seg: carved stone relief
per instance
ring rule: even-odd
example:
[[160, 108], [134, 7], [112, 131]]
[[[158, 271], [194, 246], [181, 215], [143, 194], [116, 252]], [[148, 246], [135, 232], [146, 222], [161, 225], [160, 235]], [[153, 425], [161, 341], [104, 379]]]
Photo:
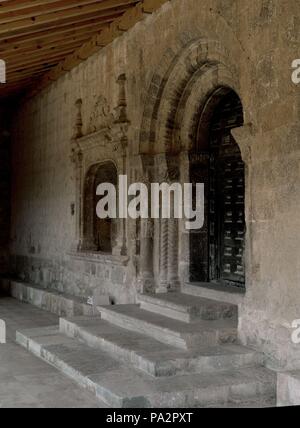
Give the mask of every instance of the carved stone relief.
[[103, 129], [110, 128], [114, 121], [114, 117], [109, 104], [106, 98], [101, 94], [97, 99], [93, 109], [90, 117], [88, 126], [87, 131], [88, 134], [99, 131]]

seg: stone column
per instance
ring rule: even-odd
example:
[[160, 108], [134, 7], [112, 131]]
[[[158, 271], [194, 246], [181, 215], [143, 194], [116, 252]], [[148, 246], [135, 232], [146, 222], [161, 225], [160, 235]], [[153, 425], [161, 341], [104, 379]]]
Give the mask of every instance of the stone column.
[[[112, 144], [119, 148], [120, 155], [118, 160], [119, 174], [126, 175], [128, 170], [127, 165], [128, 155], [127, 151], [128, 147], [128, 134], [130, 127], [130, 121], [128, 120], [127, 113], [126, 80], [126, 74], [122, 74], [117, 78], [117, 83], [119, 87], [118, 104], [115, 109], [116, 115], [114, 122], [113, 133], [112, 131], [113, 139]], [[117, 221], [117, 245], [113, 250], [113, 254], [120, 255], [127, 255], [128, 248], [127, 247], [127, 238], [126, 234], [127, 230], [126, 223], [126, 219], [122, 218]], [[127, 192], [127, 188], [123, 190]]]
[[[157, 291], [160, 292], [176, 291], [179, 289], [178, 266], [178, 219], [175, 219], [174, 214], [174, 195], [171, 193], [171, 215], [169, 219], [160, 218], [160, 270], [159, 287]], [[159, 166], [159, 171], [160, 183], [164, 182], [171, 185], [174, 182], [178, 182], [179, 176], [178, 159], [173, 157], [169, 157], [164, 154], [157, 157], [157, 163]]]
[[82, 246], [83, 240], [83, 184], [82, 175], [83, 166], [82, 164], [83, 160], [83, 156], [81, 152], [79, 152], [77, 157], [76, 172], [76, 207], [77, 211], [76, 230], [76, 236], [77, 246], [76, 250], [80, 250]]
[[[189, 282], [190, 274], [190, 231], [186, 229], [185, 225], [186, 221], [183, 215], [183, 219], [178, 222], [179, 235], [178, 250], [178, 258], [179, 276], [181, 284], [184, 284], [185, 282]], [[189, 154], [188, 150], [185, 150], [180, 153], [180, 180], [182, 187], [186, 183], [190, 183], [190, 165]]]
[[161, 219], [160, 222], [160, 270], [159, 287], [158, 292], [162, 292], [167, 291], [168, 281], [168, 268], [169, 260], [168, 253], [169, 247], [168, 238], [169, 234], [168, 219]]
[[[139, 288], [142, 293], [154, 293], [155, 291], [154, 277], [153, 262], [153, 230], [154, 228], [153, 221], [150, 216], [148, 219], [140, 219], [140, 273], [138, 283], [139, 281]], [[142, 171], [142, 175], [138, 181], [142, 182], [147, 185], [148, 189], [149, 199], [149, 210], [151, 209], [150, 196], [150, 184], [152, 179], [153, 157], [149, 155], [141, 155]]]
[[[180, 283], [178, 273], [178, 235], [179, 231], [178, 226], [178, 219], [175, 218], [174, 201], [174, 194], [172, 193], [170, 198], [171, 202], [170, 218], [168, 221], [168, 288], [167, 286], [168, 291], [178, 291], [180, 288]], [[179, 158], [178, 156], [173, 156], [167, 155], [168, 179], [170, 185], [173, 183], [178, 183], [180, 179]]]
[[178, 219], [174, 219], [174, 201], [171, 197], [172, 204], [171, 209], [171, 217], [168, 221], [168, 287], [168, 291], [177, 291], [179, 287], [178, 268]]
[[[168, 249], [169, 219], [162, 219], [162, 212], [161, 199], [160, 201], [160, 217], [157, 221], [158, 228], [159, 250], [159, 254], [157, 254], [158, 259], [159, 273], [157, 293], [167, 292], [168, 284]], [[156, 155], [155, 162], [156, 168], [155, 181], [161, 184], [167, 181], [167, 167], [165, 154]]]
[[[119, 255], [126, 256], [128, 251], [127, 244], [127, 229], [126, 224], [127, 226], [128, 219], [122, 218], [118, 218], [114, 220], [116, 229], [116, 244], [112, 251], [113, 255]], [[127, 139], [126, 134], [122, 135], [120, 130], [118, 135], [121, 148], [121, 152], [119, 157], [117, 161], [118, 173], [120, 175], [127, 175]], [[128, 189], [127, 187], [122, 190], [127, 194]], [[120, 190], [120, 183], [118, 180], [118, 193]], [[119, 213], [119, 206], [118, 204], [117, 209]]]
[[140, 244], [140, 261], [141, 283], [141, 291], [144, 293], [154, 293], [155, 291], [153, 271], [153, 225], [151, 219], [141, 219]]
[[83, 181], [82, 177], [83, 173], [83, 155], [78, 143], [78, 139], [82, 138], [82, 129], [83, 125], [82, 118], [82, 99], [77, 99], [75, 104], [76, 112], [76, 117], [74, 127], [74, 132], [71, 141], [71, 154], [70, 159], [74, 165], [75, 177], [75, 219], [76, 223], [75, 228], [75, 240], [72, 245], [71, 250], [75, 252], [82, 248], [83, 240], [83, 215], [82, 211], [83, 197]]

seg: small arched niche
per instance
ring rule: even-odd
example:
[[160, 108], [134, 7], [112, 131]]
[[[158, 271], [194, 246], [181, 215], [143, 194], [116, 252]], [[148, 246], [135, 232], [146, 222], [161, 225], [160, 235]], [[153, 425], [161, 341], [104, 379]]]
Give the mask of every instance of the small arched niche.
[[192, 183], [205, 183], [205, 224], [201, 230], [192, 231], [190, 237], [190, 281], [215, 283], [225, 286], [245, 287], [245, 263], [244, 259], [245, 245], [245, 165], [242, 159], [240, 148], [231, 133], [231, 129], [243, 126], [243, 107], [239, 97], [232, 89], [220, 87], [210, 95], [201, 114], [198, 131], [194, 141], [194, 146], [191, 154], [190, 177]]
[[107, 160], [107, 162], [96, 164], [91, 167], [86, 175], [84, 186], [84, 198], [83, 221], [84, 250], [89, 251], [93, 251], [107, 253], [112, 253], [112, 251], [116, 237], [115, 223], [115, 219], [108, 218], [104, 219], [100, 219], [97, 215], [96, 211], [96, 207], [101, 197], [96, 195], [96, 190], [99, 185], [103, 183], [109, 183], [117, 186], [118, 180], [118, 175], [116, 167], [113, 162]]

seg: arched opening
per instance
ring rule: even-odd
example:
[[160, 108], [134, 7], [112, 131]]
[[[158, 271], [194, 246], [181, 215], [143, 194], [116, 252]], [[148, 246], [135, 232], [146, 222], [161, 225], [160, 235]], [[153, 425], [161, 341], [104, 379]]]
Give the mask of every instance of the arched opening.
[[190, 174], [192, 183], [201, 182], [205, 184], [205, 223], [203, 229], [191, 232], [190, 241], [190, 281], [195, 282], [207, 282], [240, 287], [245, 287], [245, 269], [244, 260], [245, 238], [245, 167], [239, 147], [231, 134], [232, 129], [243, 125], [243, 109], [240, 98], [234, 91], [226, 88], [219, 88], [209, 99], [202, 113], [194, 149], [191, 155]]
[[96, 207], [101, 197], [96, 195], [96, 188], [102, 183], [110, 183], [117, 186], [118, 179], [117, 170], [112, 161], [99, 164], [93, 165], [88, 172], [85, 179], [84, 200], [84, 249], [87, 250], [111, 253], [114, 245], [115, 233], [114, 228], [115, 224], [112, 218], [100, 219], [96, 213]]

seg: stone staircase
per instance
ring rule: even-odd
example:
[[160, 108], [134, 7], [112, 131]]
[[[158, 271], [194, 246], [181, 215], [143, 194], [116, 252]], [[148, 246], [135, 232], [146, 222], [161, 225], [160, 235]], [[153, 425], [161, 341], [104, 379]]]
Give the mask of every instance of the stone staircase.
[[140, 408], [155, 407], [179, 408], [186, 407], [261, 407], [274, 406], [276, 402], [276, 374], [263, 367], [263, 355], [237, 344], [237, 306], [179, 293], [139, 296], [139, 304], [98, 307], [100, 316], [82, 316], [70, 318], [61, 318], [59, 326], [52, 326], [45, 328], [17, 332], [17, 342], [91, 391], [102, 401], [111, 407], [136, 407]]

